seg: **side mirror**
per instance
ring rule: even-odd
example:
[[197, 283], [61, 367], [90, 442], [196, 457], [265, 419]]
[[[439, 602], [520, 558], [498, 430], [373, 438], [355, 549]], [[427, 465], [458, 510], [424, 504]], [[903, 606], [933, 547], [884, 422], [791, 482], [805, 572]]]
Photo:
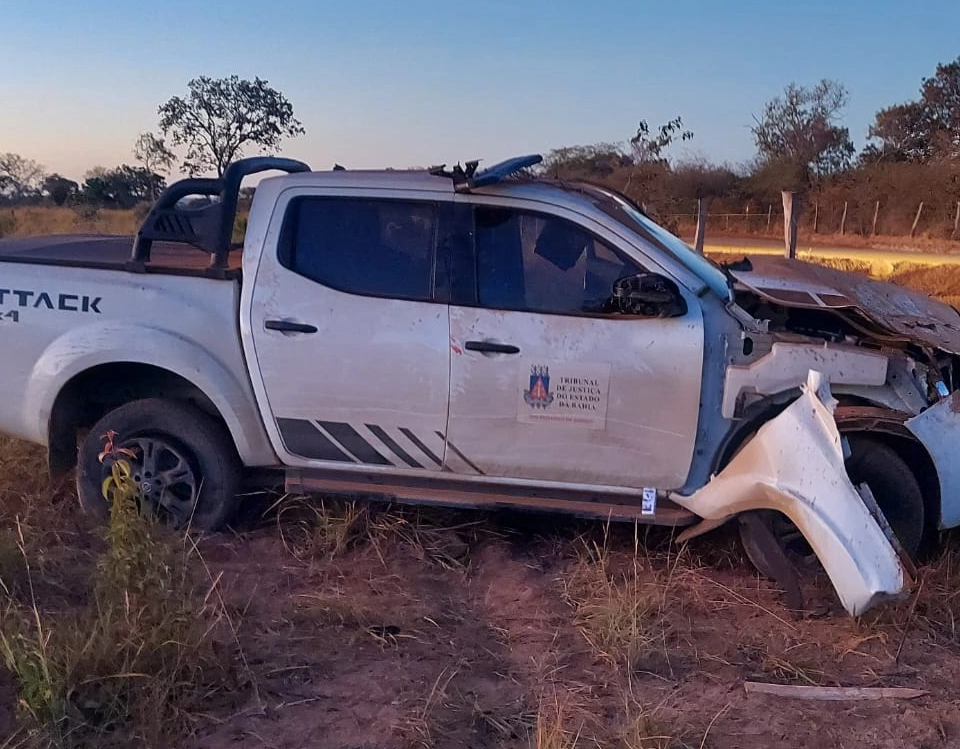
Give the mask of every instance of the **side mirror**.
[[611, 297], [608, 302], [611, 311], [629, 315], [659, 318], [677, 317], [686, 314], [688, 308], [677, 284], [665, 276], [655, 273], [642, 273], [622, 278], [614, 282]]

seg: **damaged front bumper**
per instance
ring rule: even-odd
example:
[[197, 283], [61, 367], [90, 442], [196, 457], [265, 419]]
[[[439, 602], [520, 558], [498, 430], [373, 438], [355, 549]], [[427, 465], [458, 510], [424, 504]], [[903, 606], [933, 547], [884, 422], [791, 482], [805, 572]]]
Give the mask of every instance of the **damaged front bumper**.
[[960, 391], [955, 391], [952, 395], [938, 402], [921, 413], [905, 422], [905, 426], [917, 437], [924, 446], [932, 460], [939, 480], [940, 500], [940, 528], [947, 529], [960, 525]]
[[820, 373], [811, 371], [799, 398], [775, 418], [764, 424], [722, 471], [707, 484], [690, 496], [670, 496], [673, 500], [708, 521], [719, 521], [753, 510], [778, 510], [787, 516], [801, 532], [823, 565], [845, 609], [856, 617], [882, 601], [903, 597], [912, 581], [897, 549], [894, 537], [869, 494], [862, 496], [846, 475], [841, 438], [832, 414], [836, 403], [830, 392], [828, 382]]

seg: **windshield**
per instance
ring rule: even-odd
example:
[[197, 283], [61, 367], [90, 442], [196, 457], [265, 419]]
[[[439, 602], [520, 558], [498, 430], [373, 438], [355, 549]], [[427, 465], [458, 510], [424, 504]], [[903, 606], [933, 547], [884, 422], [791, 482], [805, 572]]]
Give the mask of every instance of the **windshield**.
[[[597, 204], [600, 209], [646, 239], [656, 244], [658, 248], [664, 250], [709, 286], [721, 299], [732, 300], [733, 296], [728, 276], [718, 264], [699, 254], [680, 239], [657, 224], [616, 193], [604, 189], [599, 191], [606, 200], [602, 200]], [[607, 201], [614, 201], [617, 209], [613, 211]]]

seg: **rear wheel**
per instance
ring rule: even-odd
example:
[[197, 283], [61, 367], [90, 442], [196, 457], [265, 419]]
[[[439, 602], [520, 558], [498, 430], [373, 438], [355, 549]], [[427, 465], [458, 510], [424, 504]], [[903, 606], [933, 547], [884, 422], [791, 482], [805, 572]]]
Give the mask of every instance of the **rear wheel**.
[[[854, 485], [866, 484], [900, 544], [911, 559], [916, 559], [924, 539], [925, 509], [922, 491], [910, 467], [894, 448], [882, 441], [858, 433], [847, 435], [851, 453], [845, 464], [848, 476]], [[800, 565], [814, 561], [814, 556], [811, 548], [795, 525], [784, 514], [774, 511], [757, 511], [752, 513], [757, 521], [739, 524], [741, 540], [745, 551], [752, 564], [761, 574], [776, 580], [782, 568], [778, 563], [779, 551], [793, 562]], [[758, 536], [759, 532], [772, 534], [779, 548], [773, 550]]]
[[241, 467], [231, 440], [224, 427], [206, 413], [183, 403], [161, 399], [145, 399], [129, 403], [110, 412], [94, 425], [81, 444], [78, 458], [77, 489], [81, 505], [89, 512], [105, 519], [109, 513], [109, 505], [103, 494], [103, 483], [110, 475], [114, 459], [108, 456], [101, 462], [99, 456], [104, 446], [104, 434], [115, 432], [114, 447], [133, 451], [133, 456], [124, 456], [130, 463], [132, 477], [139, 489], [141, 511], [149, 512], [173, 527], [213, 531], [222, 528], [233, 516], [241, 478]]

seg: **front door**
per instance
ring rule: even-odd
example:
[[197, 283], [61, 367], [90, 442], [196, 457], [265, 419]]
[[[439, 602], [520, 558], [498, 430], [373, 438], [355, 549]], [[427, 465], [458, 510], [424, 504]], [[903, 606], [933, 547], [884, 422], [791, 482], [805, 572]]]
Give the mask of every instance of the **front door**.
[[439, 300], [435, 290], [435, 257], [443, 204], [427, 200], [402, 200], [359, 194], [353, 197], [296, 194], [280, 203], [281, 226], [270, 228], [278, 252], [265, 251], [252, 286], [248, 323], [256, 361], [249, 365], [261, 375], [256, 389], [272, 441], [285, 464], [306, 467], [357, 467], [394, 472], [442, 470], [449, 383], [449, 332], [446, 300]]
[[515, 208], [473, 205], [476, 299], [451, 306], [451, 400], [448, 433], [448, 460], [451, 470], [495, 477], [603, 486], [672, 489], [685, 483], [696, 437], [704, 340], [701, 311], [694, 296], [683, 290], [688, 312], [672, 319], [605, 314], [599, 305], [609, 296], [614, 280], [644, 271], [638, 262], [567, 218]]

